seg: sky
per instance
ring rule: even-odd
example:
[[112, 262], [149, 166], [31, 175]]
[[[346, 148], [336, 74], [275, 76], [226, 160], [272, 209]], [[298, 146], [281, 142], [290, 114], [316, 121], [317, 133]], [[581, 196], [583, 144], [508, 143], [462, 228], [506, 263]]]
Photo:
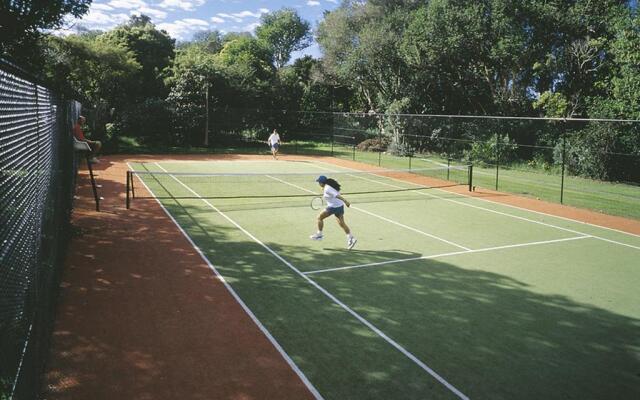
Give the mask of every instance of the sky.
[[[325, 10], [332, 10], [338, 7], [340, 0], [94, 0], [87, 14], [80, 19], [68, 20], [60, 34], [71, 34], [80, 26], [94, 30], [108, 30], [128, 20], [131, 15], [147, 14], [158, 28], [166, 31], [175, 39], [179, 41], [190, 40], [195, 32], [206, 30], [217, 30], [223, 33], [232, 32], [253, 32], [260, 23], [260, 16], [265, 13], [272, 12], [285, 7], [294, 8], [302, 18], [310, 23], [314, 31]], [[310, 47], [293, 55], [292, 60], [307, 54], [317, 58], [321, 55], [315, 40]]]

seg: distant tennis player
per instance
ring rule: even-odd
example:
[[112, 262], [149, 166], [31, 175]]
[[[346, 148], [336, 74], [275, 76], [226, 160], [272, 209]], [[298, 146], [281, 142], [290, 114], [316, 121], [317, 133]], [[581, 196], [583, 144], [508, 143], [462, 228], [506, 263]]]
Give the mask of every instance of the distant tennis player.
[[269, 137], [266, 143], [270, 146], [273, 158], [277, 160], [277, 155], [281, 141], [280, 142], [280, 137], [275, 128], [272, 133]]
[[350, 203], [340, 194], [340, 184], [336, 181], [321, 174], [316, 180], [323, 189], [323, 199], [327, 204], [327, 208], [318, 215], [317, 222], [317, 232], [309, 237], [313, 240], [323, 240], [323, 233], [324, 219], [332, 215], [336, 217], [340, 226], [347, 235], [347, 249], [352, 249], [358, 240], [351, 234], [351, 230], [346, 224], [344, 220], [344, 206], [350, 207]]

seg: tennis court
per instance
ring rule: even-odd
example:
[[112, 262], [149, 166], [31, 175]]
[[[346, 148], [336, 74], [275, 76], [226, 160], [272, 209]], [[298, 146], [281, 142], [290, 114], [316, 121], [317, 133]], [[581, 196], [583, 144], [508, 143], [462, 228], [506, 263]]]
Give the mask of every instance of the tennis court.
[[[224, 281], [313, 393], [325, 399], [474, 398], [509, 399], [570, 398], [637, 398], [640, 393], [640, 292], [640, 236], [493, 202], [446, 187], [470, 185], [467, 168], [390, 171], [356, 169], [318, 160], [171, 162], [130, 163], [131, 183], [136, 189], [130, 212], [156, 206], [158, 200]], [[359, 243], [348, 251], [344, 233], [332, 219], [325, 220], [324, 241], [310, 241], [318, 211], [310, 207], [311, 199], [321, 192], [314, 178], [321, 174], [333, 177], [343, 185], [342, 193], [353, 203], [344, 216]]]

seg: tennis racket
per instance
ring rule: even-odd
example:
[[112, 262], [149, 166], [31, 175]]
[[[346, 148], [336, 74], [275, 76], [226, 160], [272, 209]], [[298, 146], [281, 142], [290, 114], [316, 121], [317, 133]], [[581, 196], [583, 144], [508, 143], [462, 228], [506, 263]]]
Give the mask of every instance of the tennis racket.
[[311, 201], [310, 205], [312, 209], [317, 210], [324, 209], [326, 206], [324, 201], [322, 197], [314, 197]]

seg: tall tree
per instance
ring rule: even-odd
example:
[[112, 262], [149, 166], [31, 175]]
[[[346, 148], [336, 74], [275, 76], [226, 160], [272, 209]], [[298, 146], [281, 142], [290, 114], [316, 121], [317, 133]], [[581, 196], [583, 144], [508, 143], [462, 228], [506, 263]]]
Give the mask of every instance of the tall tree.
[[134, 81], [136, 75], [141, 68], [140, 64], [136, 61], [133, 53], [125, 48], [108, 44], [96, 37], [89, 35], [72, 35], [65, 37], [48, 36], [44, 41], [44, 46], [46, 59], [44, 72], [53, 83], [56, 88], [63, 92], [71, 91], [81, 96], [81, 100], [88, 106], [94, 105], [105, 102], [112, 106], [122, 103], [129, 97], [128, 88]]
[[19, 59], [32, 57], [37, 39], [41, 36], [41, 30], [58, 28], [62, 25], [64, 17], [68, 15], [79, 17], [87, 13], [92, 0], [52, 0], [46, 1], [18, 0], [6, 1], [0, 2], [0, 54], [5, 53]]
[[105, 124], [109, 118], [109, 111], [113, 108], [120, 109], [129, 103], [131, 95], [130, 90], [134, 86], [137, 75], [141, 69], [132, 52], [127, 49], [104, 42], [99, 37], [90, 33], [83, 35], [73, 35], [63, 38], [52, 36], [46, 38], [43, 45], [44, 53], [44, 73], [56, 90], [65, 93], [71, 92], [72, 96], [80, 100], [85, 108], [94, 110], [91, 123], [95, 128], [94, 134], [101, 139], [105, 139]]
[[292, 52], [304, 49], [310, 45], [311, 40], [310, 25], [299, 16], [296, 11], [290, 8], [285, 8], [271, 13], [264, 14], [261, 18], [262, 23], [256, 30], [256, 34], [258, 38], [266, 43], [273, 56], [273, 61], [277, 69], [282, 68], [290, 59]]
[[149, 17], [143, 15], [139, 16], [132, 16], [129, 22], [101, 35], [101, 40], [116, 46], [131, 50], [142, 67], [139, 78], [139, 84], [132, 92], [135, 98], [143, 99], [152, 97], [165, 98], [167, 93], [163, 80], [163, 72], [170, 64], [175, 54], [175, 40], [170, 37], [166, 31], [160, 30], [152, 23]]
[[227, 67], [230, 73], [240, 81], [242, 86], [258, 89], [273, 77], [273, 67], [270, 63], [270, 54], [264, 43], [250, 36], [240, 36], [227, 42], [219, 53], [220, 61]]
[[192, 41], [181, 45], [180, 47], [188, 46], [192, 45], [196, 45], [201, 47], [203, 51], [212, 54], [216, 54], [222, 49], [223, 45], [223, 36], [219, 31], [215, 30], [211, 31], [207, 30], [208, 31], [201, 31], [194, 34]]

